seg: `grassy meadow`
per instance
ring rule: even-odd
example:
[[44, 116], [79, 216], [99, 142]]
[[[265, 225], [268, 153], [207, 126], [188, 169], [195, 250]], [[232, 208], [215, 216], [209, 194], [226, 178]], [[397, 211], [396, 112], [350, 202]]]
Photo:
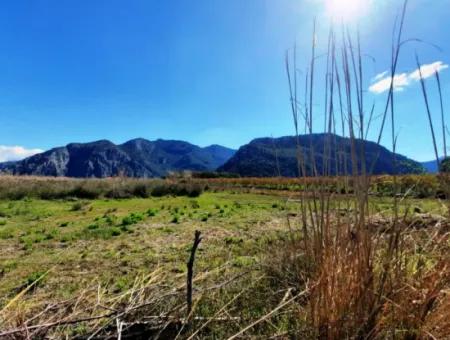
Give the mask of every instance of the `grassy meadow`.
[[[0, 305], [3, 336], [12, 339], [22, 338], [26, 328], [35, 337], [61, 337], [86, 338], [93, 334], [106, 337], [116, 333], [116, 320], [121, 320], [124, 334], [138, 334], [144, 338], [172, 338], [179, 334], [180, 338], [228, 338], [259, 319], [258, 323], [245, 331], [246, 336], [289, 338], [298, 333], [310, 338], [318, 337], [318, 331], [308, 311], [307, 296], [294, 300], [315, 277], [310, 272], [316, 264], [313, 260], [304, 258], [301, 237], [302, 202], [298, 195], [289, 190], [257, 189], [220, 188], [212, 182], [203, 184], [206, 190], [195, 197], [170, 193], [156, 197], [109, 198], [105, 195], [90, 199], [73, 196], [55, 199], [43, 199], [31, 192], [25, 197], [3, 198], [0, 202]], [[407, 272], [412, 280], [417, 273], [417, 265], [433, 269], [450, 243], [435, 242], [445, 236], [447, 206], [439, 198], [416, 198], [404, 196], [399, 202], [398, 212], [409, 226], [405, 228], [410, 256]], [[369, 205], [373, 232], [383, 234], [393, 216], [391, 195], [372, 195]], [[201, 231], [203, 237], [196, 255], [194, 271], [194, 306], [192, 315], [186, 316], [185, 297], [187, 262], [192, 245], [195, 230]], [[332, 193], [331, 210], [338, 212], [337, 219], [352, 215], [353, 208], [347, 205], [346, 195]], [[134, 186], [135, 182], [121, 179], [123, 187]], [[135, 329], [137, 321], [142, 322], [141, 329]], [[145, 322], [153, 326], [146, 329]], [[187, 185], [182, 181], [176, 185]]]
[[184, 273], [189, 249], [195, 229], [202, 231], [205, 237], [197, 263], [200, 271], [219, 267], [227, 263], [236, 267], [257, 262], [258, 248], [279, 232], [285, 232], [284, 221], [286, 208], [293, 210], [295, 204], [285, 204], [283, 198], [248, 194], [206, 193], [197, 198], [170, 197], [139, 199], [58, 200], [54, 201], [29, 199], [14, 201], [1, 201], [0, 208], [1, 271], [2, 275], [0, 289], [3, 305], [22, 287], [48, 270], [51, 270], [35, 293], [50, 294], [55, 298], [67, 298], [94, 281], [106, 284], [116, 292], [129, 288], [137, 274], [150, 271], [161, 265], [167, 272]]

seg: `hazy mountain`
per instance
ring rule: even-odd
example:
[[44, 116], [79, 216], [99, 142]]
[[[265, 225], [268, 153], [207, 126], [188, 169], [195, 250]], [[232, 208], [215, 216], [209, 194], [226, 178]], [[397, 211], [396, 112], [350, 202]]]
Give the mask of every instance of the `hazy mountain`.
[[132, 177], [158, 177], [167, 175], [171, 171], [191, 170], [196, 171], [211, 171], [222, 165], [233, 155], [235, 151], [218, 145], [214, 145], [203, 148], [183, 141], [163, 140], [150, 141], [143, 139], [134, 139], [120, 145], [116, 145], [109, 141], [104, 140], [88, 143], [73, 143], [66, 146], [52, 149], [17, 162], [12, 162], [0, 164], [1, 171], [19, 175], [65, 176], [72, 177], [109, 177], [121, 174]]
[[[236, 173], [242, 176], [275, 176], [279, 175], [291, 177], [298, 176], [297, 155], [296, 138], [288, 136], [279, 138], [258, 138], [241, 147], [218, 171]], [[350, 139], [330, 134], [313, 134], [299, 136], [299, 144], [304, 153], [307, 174], [312, 174], [313, 164], [311, 154], [311, 145], [315, 155], [317, 174], [324, 174], [324, 155], [330, 155], [326, 158], [330, 158], [328, 174], [344, 173], [345, 166], [350, 173], [352, 168], [351, 159], [351, 143]], [[394, 174], [393, 153], [383, 147], [368, 141], [356, 140], [355, 145], [360, 155], [364, 147], [366, 170], [374, 163], [373, 174]], [[422, 165], [401, 155], [396, 155], [397, 165], [397, 173], [420, 173], [424, 172]], [[361, 168], [362, 162], [357, 166]]]
[[[438, 171], [438, 166], [436, 160], [437, 159], [425, 162], [421, 162], [422, 166], [425, 168], [428, 173], [437, 173]], [[442, 161], [442, 158], [441, 159]]]

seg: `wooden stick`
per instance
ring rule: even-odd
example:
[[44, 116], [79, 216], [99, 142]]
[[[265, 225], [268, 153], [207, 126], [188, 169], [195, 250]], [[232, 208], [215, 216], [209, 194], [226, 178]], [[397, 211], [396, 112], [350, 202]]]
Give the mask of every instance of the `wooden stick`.
[[189, 316], [191, 312], [192, 308], [192, 287], [193, 271], [193, 267], [195, 259], [195, 254], [198, 247], [202, 239], [201, 236], [201, 232], [197, 230], [195, 232], [194, 242], [191, 251], [190, 257], [188, 262], [187, 263], [187, 289], [186, 293], [187, 305], [187, 315]]

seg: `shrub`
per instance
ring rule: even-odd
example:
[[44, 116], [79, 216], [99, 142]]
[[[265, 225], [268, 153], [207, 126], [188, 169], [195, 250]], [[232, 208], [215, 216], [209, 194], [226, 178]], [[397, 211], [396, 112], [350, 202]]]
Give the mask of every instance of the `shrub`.
[[147, 187], [148, 186], [143, 183], [140, 183], [136, 184], [132, 191], [133, 196], [143, 198], [148, 198], [150, 195], [150, 193]]
[[188, 186], [187, 191], [187, 196], [190, 197], [196, 197], [200, 196], [203, 191], [203, 188], [198, 184], [195, 184]]
[[440, 164], [439, 171], [442, 173], [450, 173], [450, 157], [446, 157], [448, 158], [443, 159]]
[[171, 194], [171, 190], [170, 190], [169, 186], [165, 185], [157, 185], [151, 189], [151, 196], [158, 197], [160, 197]]
[[82, 184], [78, 185], [66, 195], [84, 199], [94, 199], [98, 198], [101, 194], [101, 193], [100, 189], [95, 187], [96, 186], [89, 186], [84, 183], [85, 184]]
[[130, 198], [132, 197], [131, 193], [130, 193], [123, 188], [114, 188], [110, 190], [104, 195], [108, 198], [115, 199], [121, 199]]
[[79, 211], [86, 207], [89, 204], [86, 202], [75, 202], [71, 207], [71, 211]]

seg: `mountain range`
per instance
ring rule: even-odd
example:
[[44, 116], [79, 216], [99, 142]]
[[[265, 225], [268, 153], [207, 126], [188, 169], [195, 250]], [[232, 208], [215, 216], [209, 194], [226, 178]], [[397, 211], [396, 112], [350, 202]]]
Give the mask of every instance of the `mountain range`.
[[153, 141], [138, 138], [119, 145], [114, 144], [110, 141], [104, 140], [88, 143], [73, 143], [63, 147], [58, 147], [37, 155], [32, 156], [21, 161], [0, 164], [0, 171], [18, 175], [64, 176], [71, 177], [110, 177], [120, 175], [132, 177], [160, 177], [165, 176], [171, 171], [181, 171], [185, 170], [200, 171], [211, 171], [216, 169], [227, 161], [236, 151], [217, 145], [213, 145], [203, 148], [183, 141], [165, 140], [160, 139]]
[[[300, 135], [298, 140], [291, 136], [276, 138], [257, 138], [236, 150], [217, 145], [201, 147], [182, 141], [159, 139], [155, 141], [150, 141], [140, 138], [118, 145], [106, 140], [87, 143], [73, 143], [44, 152], [19, 161], [0, 164], [0, 172], [19, 175], [59, 176], [74, 177], [109, 177], [121, 175], [132, 177], [163, 177], [172, 171], [176, 172], [187, 170], [202, 172], [215, 171], [233, 173], [242, 176], [262, 177], [267, 176], [282, 176], [293, 177], [299, 175], [297, 160], [297, 142], [304, 154], [306, 175], [342, 174], [345, 168], [349, 171], [352, 167], [351, 158], [351, 139], [329, 134]], [[364, 150], [366, 168], [369, 169], [373, 164], [373, 174], [392, 174], [395, 170], [393, 163], [394, 154], [382, 146], [369, 141], [355, 140], [355, 146], [358, 151]], [[421, 164], [404, 156], [396, 154], [396, 171], [400, 174], [425, 172]], [[361, 168], [363, 163], [359, 162], [356, 167]], [[326, 170], [325, 164], [329, 164]], [[315, 156], [311, 157], [312, 151]]]

